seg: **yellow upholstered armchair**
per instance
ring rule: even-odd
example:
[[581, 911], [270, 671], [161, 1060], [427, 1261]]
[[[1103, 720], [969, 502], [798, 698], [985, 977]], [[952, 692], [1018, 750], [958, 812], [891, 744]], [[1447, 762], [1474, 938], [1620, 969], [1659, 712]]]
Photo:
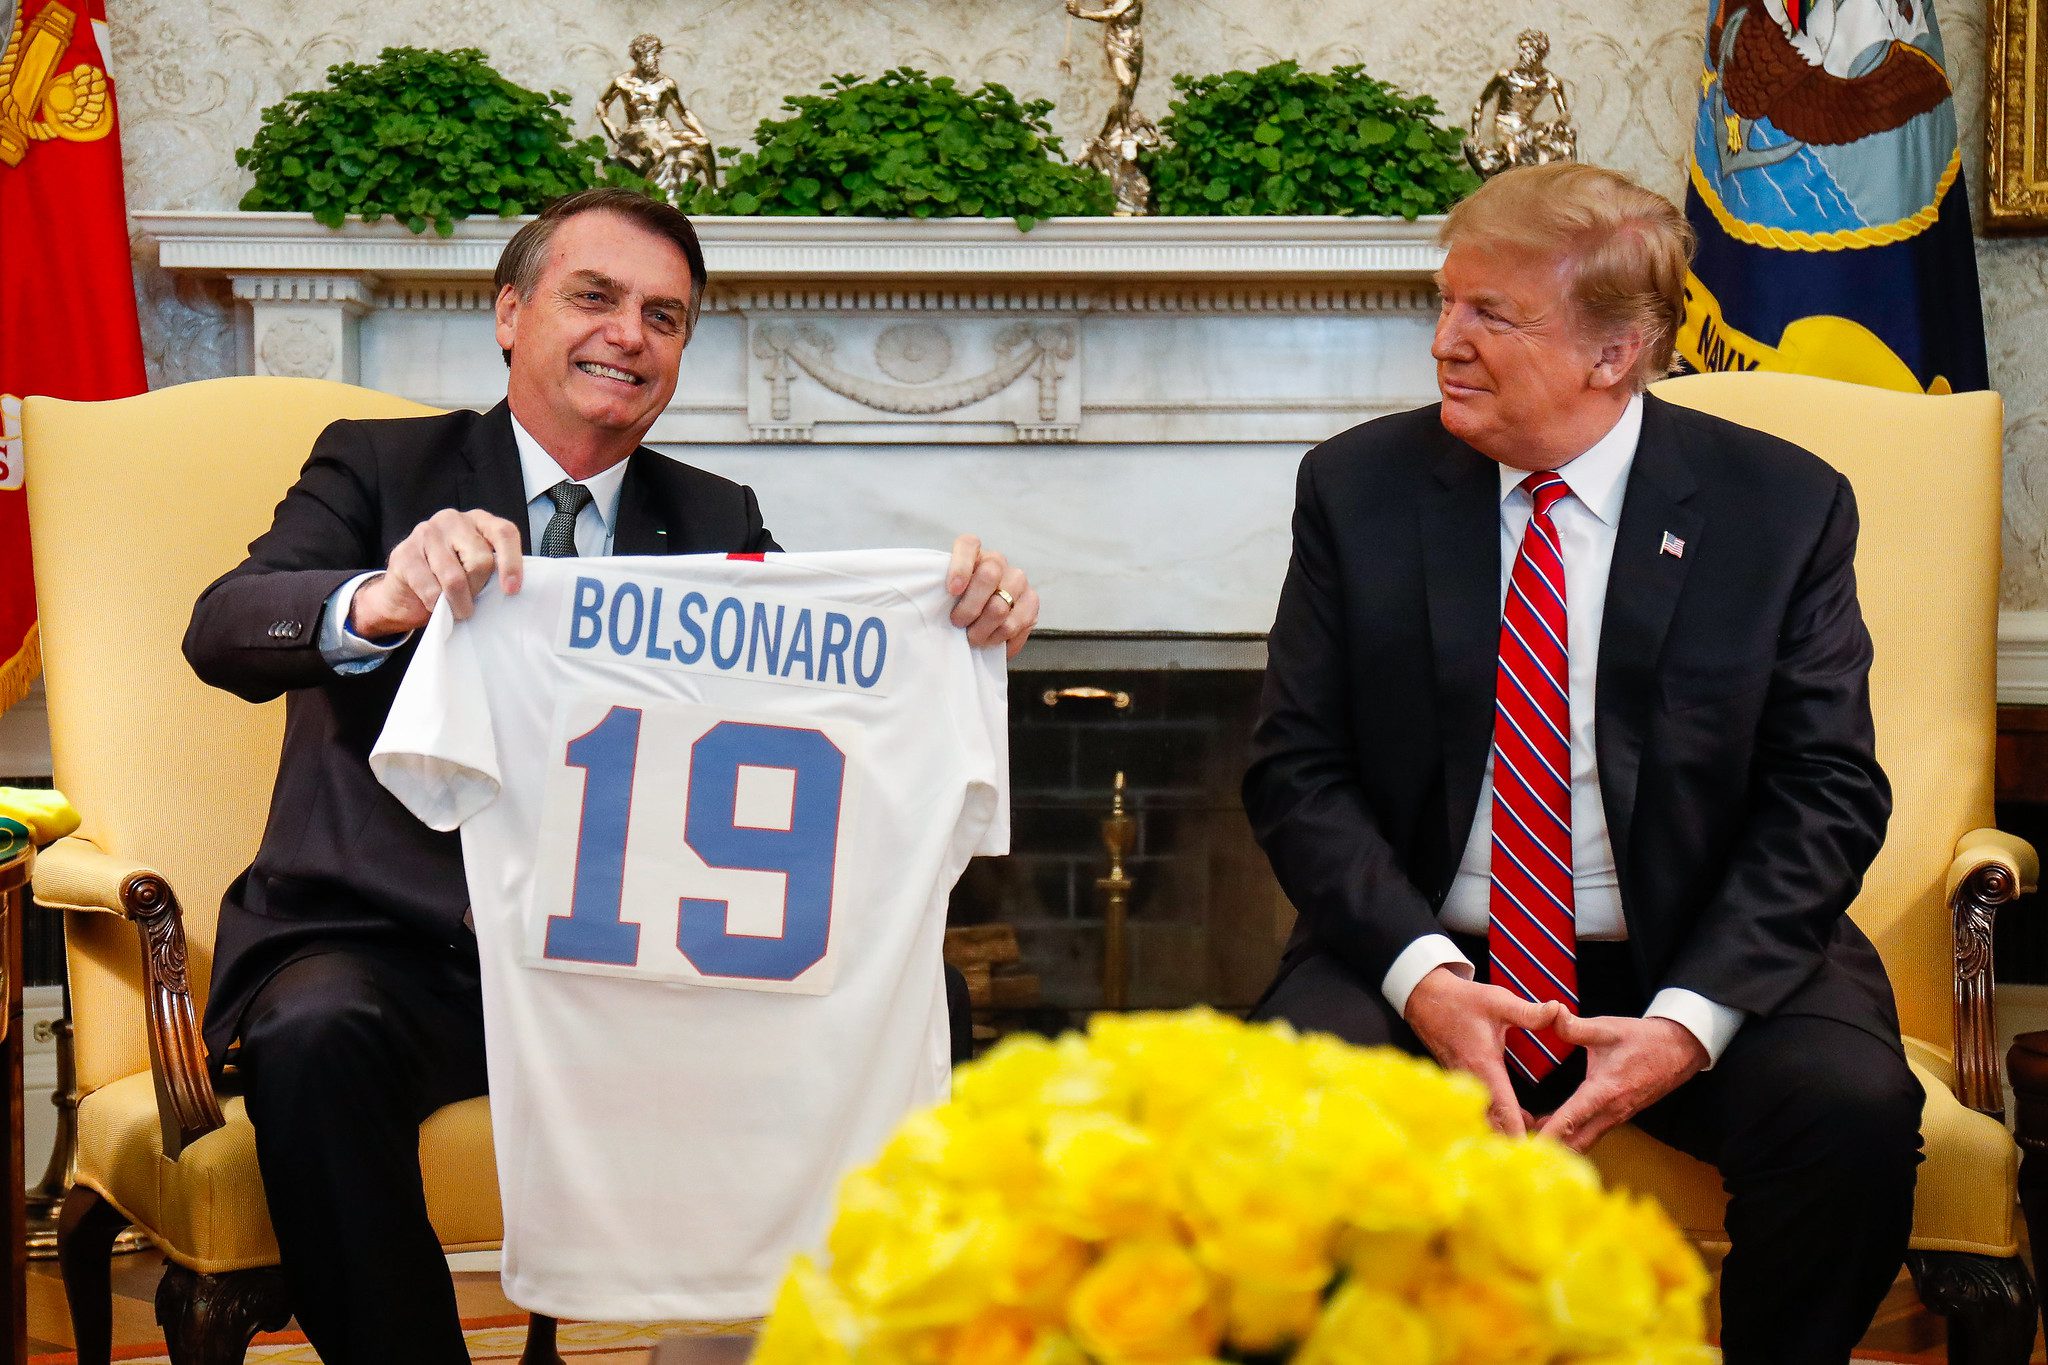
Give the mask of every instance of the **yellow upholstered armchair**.
[[[1992, 1000], [1992, 921], [1995, 910], [2035, 884], [2038, 859], [2029, 844], [1992, 830], [1995, 676], [2002, 481], [2001, 402], [1996, 394], [1911, 395], [1786, 374], [1718, 374], [1665, 381], [1658, 396], [1783, 436], [1820, 455], [1851, 479], [1862, 520], [1856, 569], [1860, 600], [1876, 648], [1871, 679], [1878, 756], [1894, 787], [1894, 808], [1885, 843], [1850, 913], [1877, 945], [1895, 988], [1909, 1059], [1927, 1094], [1909, 1267], [1926, 1306], [1948, 1317], [1951, 1361], [2026, 1362], [2035, 1334], [2033, 1285], [2018, 1255], [2016, 1209], [2017, 1148], [2005, 1129]], [[1715, 1171], [1628, 1128], [1611, 1135], [1593, 1153], [1611, 1181], [1654, 1194], [1701, 1243], [1725, 1248], [1724, 1199]]]
[[[88, 404], [29, 398], [24, 411], [29, 500], [56, 780], [84, 816], [80, 832], [47, 848], [35, 864], [34, 899], [64, 913], [78, 1071], [78, 1182], [63, 1210], [59, 1251], [81, 1363], [109, 1359], [111, 1240], [125, 1223], [143, 1228], [169, 1260], [156, 1302], [175, 1362], [239, 1362], [254, 1331], [282, 1327], [289, 1312], [255, 1158], [253, 1131], [238, 1097], [216, 1098], [199, 1035], [220, 896], [257, 848], [282, 737], [283, 702], [254, 706], [199, 683], [182, 660], [179, 641], [200, 588], [238, 562], [292, 480], [319, 430], [337, 418], [401, 417], [430, 410], [387, 396], [330, 382], [236, 377], [192, 384], [114, 402]], [[421, 1154], [428, 1206], [444, 1245], [452, 1250], [497, 1247], [502, 1233], [486, 1100], [480, 1098], [445, 1107], [421, 1126]], [[530, 1358], [552, 1359], [552, 1324], [544, 1324], [545, 1343], [529, 1342]]]

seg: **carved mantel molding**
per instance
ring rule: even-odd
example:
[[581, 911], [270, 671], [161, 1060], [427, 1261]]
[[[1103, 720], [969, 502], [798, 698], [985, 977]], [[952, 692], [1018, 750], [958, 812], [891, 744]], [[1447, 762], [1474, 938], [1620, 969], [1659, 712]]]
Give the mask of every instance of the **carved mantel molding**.
[[[1318, 279], [1352, 282], [1426, 279], [1441, 259], [1433, 240], [1440, 220], [1274, 216], [1254, 218], [1074, 218], [1045, 220], [1026, 234], [1004, 219], [909, 220], [840, 218], [701, 218], [697, 222], [712, 276], [719, 280], [996, 279], [1052, 281], [1225, 277], [1239, 280]], [[137, 229], [157, 244], [164, 269], [231, 275], [244, 272], [353, 274], [360, 277], [487, 280], [505, 243], [527, 218], [458, 220], [451, 236], [417, 235], [392, 220], [327, 229], [303, 214], [195, 211], [140, 211], [130, 215]]]
[[[1306, 218], [1052, 219], [1024, 234], [1007, 220], [899, 220], [705, 217], [699, 223], [713, 284], [681, 392], [651, 437], [662, 444], [797, 443], [914, 445], [1175, 442], [1310, 442], [1356, 421], [1431, 397], [1426, 368], [1382, 364], [1381, 353], [1423, 359], [1413, 328], [1434, 308], [1435, 220]], [[434, 404], [482, 406], [496, 400], [489, 357], [490, 275], [502, 247], [525, 219], [465, 219], [448, 238], [414, 234], [392, 221], [328, 229], [299, 214], [143, 211], [132, 216], [167, 270], [226, 279], [239, 306], [244, 367], [252, 373], [331, 378], [390, 390]], [[1307, 316], [1336, 324], [1283, 337], [1273, 324]], [[914, 337], [921, 357], [908, 371], [899, 350]], [[1263, 357], [1202, 370], [1220, 355]]]

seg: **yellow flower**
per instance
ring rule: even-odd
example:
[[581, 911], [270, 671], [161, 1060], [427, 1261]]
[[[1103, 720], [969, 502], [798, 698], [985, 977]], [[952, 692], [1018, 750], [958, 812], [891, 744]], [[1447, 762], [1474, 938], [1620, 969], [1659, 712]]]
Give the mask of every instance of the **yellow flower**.
[[905, 1119], [872, 1168], [878, 1180], [890, 1186], [929, 1180], [973, 1188], [1000, 1188], [1024, 1196], [1041, 1178], [1034, 1115], [1017, 1111], [977, 1113], [958, 1106], [946, 1105], [913, 1113]]
[[1713, 1281], [1692, 1244], [1686, 1239], [1660, 1205], [1645, 1197], [1617, 1195], [1611, 1215], [1615, 1236], [1637, 1249], [1657, 1278], [1660, 1294], [1659, 1336], [1699, 1341], [1705, 1332], [1705, 1302]]
[[1720, 1365], [1721, 1357], [1718, 1351], [1697, 1342], [1651, 1342], [1610, 1354], [1572, 1357], [1572, 1365]]
[[1020, 1033], [1007, 1036], [974, 1064], [954, 1071], [951, 1106], [974, 1112], [1001, 1112], [1019, 1105], [1032, 1103], [1061, 1064], [1059, 1051], [1051, 1040], [1034, 1034]]
[[1332, 1253], [1332, 1230], [1329, 1221], [1296, 1216], [1287, 1210], [1270, 1210], [1250, 1203], [1234, 1215], [1198, 1224], [1196, 1246], [1199, 1256], [1212, 1271], [1230, 1281], [1262, 1282], [1273, 1287], [1315, 1292], [1327, 1284], [1336, 1267]]
[[963, 1322], [990, 1304], [993, 1290], [974, 1252], [977, 1228], [965, 1221], [914, 1220], [870, 1244], [857, 1262], [834, 1264], [833, 1277], [856, 1305], [896, 1331]]
[[1323, 1302], [1320, 1287], [1307, 1290], [1249, 1280], [1231, 1281], [1227, 1297], [1226, 1338], [1233, 1347], [1256, 1354], [1270, 1353], [1305, 1338], [1314, 1327]]
[[1373, 1093], [1352, 1089], [1321, 1094], [1304, 1110], [1301, 1143], [1319, 1153], [1329, 1172], [1320, 1184], [1333, 1213], [1363, 1230], [1435, 1232], [1455, 1221], [1464, 1206], [1467, 1186], [1458, 1163], [1451, 1157], [1458, 1147], [1422, 1143], [1392, 1119]]
[[1454, 1263], [1466, 1278], [1485, 1281], [1506, 1272], [1537, 1279], [1547, 1275], [1572, 1252], [1604, 1196], [1592, 1166], [1581, 1157], [1547, 1140], [1497, 1140], [1465, 1145], [1450, 1156], [1457, 1175], [1473, 1192], [1452, 1242]]
[[1342, 1256], [1352, 1280], [1405, 1296], [1417, 1296], [1425, 1285], [1442, 1281], [1451, 1274], [1437, 1239], [1429, 1234], [1368, 1232], [1351, 1234], [1344, 1241]]
[[853, 1312], [809, 1256], [796, 1256], [777, 1294], [773, 1309], [751, 1358], [755, 1365], [852, 1365], [860, 1336]]
[[998, 1303], [1026, 1308], [1060, 1305], [1091, 1260], [1088, 1246], [1041, 1219], [1008, 1217], [993, 1210], [983, 1225], [979, 1255], [989, 1278], [992, 1295]]
[[1546, 1279], [1551, 1314], [1565, 1340], [1589, 1351], [1621, 1349], [1652, 1340], [1699, 1340], [1704, 1330], [1704, 1299], [1711, 1282], [1703, 1265], [1661, 1209], [1647, 1200], [1618, 1194], [1603, 1199], [1593, 1217], [1588, 1218], [1574, 1247]]
[[1553, 1357], [1547, 1315], [1526, 1286], [1514, 1282], [1437, 1279], [1422, 1287], [1415, 1301], [1441, 1337], [1444, 1365], [1546, 1365]]
[[1076, 1340], [1105, 1365], [1186, 1365], [1210, 1360], [1220, 1342], [1222, 1323], [1209, 1276], [1185, 1250], [1171, 1241], [1157, 1240], [1127, 1244], [1112, 1250], [1083, 1277], [1068, 1301], [1068, 1320]]
[[1172, 1195], [1165, 1158], [1156, 1139], [1142, 1128], [1118, 1116], [1080, 1112], [1056, 1114], [1048, 1120], [1044, 1151], [1045, 1166], [1054, 1178], [1044, 1212], [1053, 1222], [1078, 1238], [1097, 1240], [1164, 1232], [1170, 1223], [1169, 1208]]
[[944, 1358], [946, 1365], [1031, 1365], [1034, 1360], [1042, 1357], [1044, 1340], [1050, 1333], [1028, 1314], [1014, 1309], [1000, 1308], [986, 1311], [958, 1329]]
[[1299, 1095], [1308, 1078], [1293, 1032], [1282, 1024], [1249, 1026], [1212, 1010], [1194, 1009], [1181, 1012], [1098, 1016], [1090, 1025], [1091, 1050], [1114, 1065], [1132, 1101], [1132, 1116], [1162, 1139], [1171, 1139], [1188, 1120], [1225, 1096], [1241, 1104], [1252, 1087], [1278, 1094]]
[[1442, 1359], [1435, 1335], [1425, 1317], [1400, 1298], [1354, 1279], [1346, 1283], [1331, 1301], [1310, 1337], [1293, 1358], [1292, 1365], [1439, 1365]]
[[1655, 1277], [1637, 1249], [1614, 1238], [1609, 1230], [1596, 1222], [1584, 1226], [1581, 1241], [1559, 1261], [1545, 1280], [1550, 1315], [1565, 1343], [1580, 1351], [1610, 1350], [1641, 1340], [1650, 1331], [1662, 1306]]

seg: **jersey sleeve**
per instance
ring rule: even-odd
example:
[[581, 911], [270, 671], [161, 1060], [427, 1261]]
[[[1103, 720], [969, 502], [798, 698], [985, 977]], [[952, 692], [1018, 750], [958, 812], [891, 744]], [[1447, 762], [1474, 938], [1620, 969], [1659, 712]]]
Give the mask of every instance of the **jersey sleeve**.
[[452, 830], [496, 800], [501, 784], [494, 729], [472, 632], [459, 629], [445, 601], [436, 606], [368, 761], [378, 780], [423, 823], [440, 832]]
[[1010, 790], [1008, 740], [1007, 651], [1001, 644], [970, 650], [972, 696], [962, 720], [970, 758], [970, 788], [968, 806], [970, 816], [985, 813], [986, 822], [973, 852], [977, 856], [1006, 856], [1010, 843]]

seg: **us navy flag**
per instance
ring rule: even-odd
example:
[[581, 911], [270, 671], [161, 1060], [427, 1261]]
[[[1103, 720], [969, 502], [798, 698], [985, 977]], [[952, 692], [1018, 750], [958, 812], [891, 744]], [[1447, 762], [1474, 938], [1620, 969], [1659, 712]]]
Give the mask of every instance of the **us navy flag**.
[[1982, 313], [1951, 89], [1931, 0], [1710, 0], [1686, 211], [1700, 239], [1677, 349], [1692, 369], [1793, 371], [1904, 390], [1942, 392], [1988, 388]]

